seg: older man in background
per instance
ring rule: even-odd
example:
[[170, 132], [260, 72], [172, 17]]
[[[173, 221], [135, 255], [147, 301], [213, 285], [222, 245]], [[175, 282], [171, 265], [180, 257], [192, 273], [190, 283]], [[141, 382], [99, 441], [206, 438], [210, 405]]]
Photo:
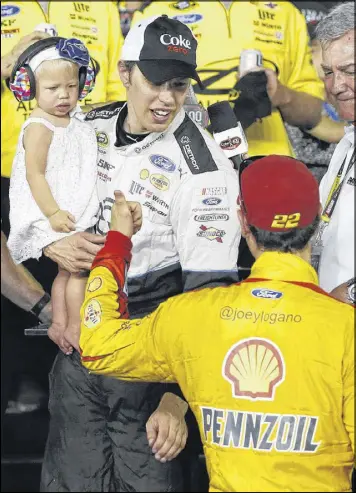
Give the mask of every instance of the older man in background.
[[[322, 118], [317, 126], [310, 130], [305, 130], [285, 123], [297, 159], [305, 163], [317, 179], [319, 183], [326, 172], [332, 156], [337, 145], [344, 135], [345, 122], [340, 119], [335, 109], [330, 103], [325, 100], [323, 105], [322, 114]], [[324, 73], [321, 67], [322, 55], [322, 50], [321, 45], [315, 33], [318, 22], [327, 15], [332, 5], [328, 6], [320, 2], [303, 2], [294, 2], [304, 15], [307, 25], [313, 62], [320, 79], [324, 81]]]
[[325, 76], [324, 80], [327, 93], [331, 103], [335, 106], [341, 118], [350, 123], [345, 128], [345, 135], [336, 148], [327, 171], [320, 185], [320, 192], [323, 209], [319, 230], [315, 238], [313, 251], [314, 265], [319, 267], [319, 277], [321, 287], [330, 293], [340, 285], [344, 283], [350, 303], [355, 303], [354, 253], [355, 241], [354, 237], [355, 225], [354, 203], [355, 191], [355, 142], [354, 138], [355, 122], [355, 35], [354, 2], [347, 2], [334, 7], [324, 19], [317, 25], [317, 36], [322, 46], [322, 66]]

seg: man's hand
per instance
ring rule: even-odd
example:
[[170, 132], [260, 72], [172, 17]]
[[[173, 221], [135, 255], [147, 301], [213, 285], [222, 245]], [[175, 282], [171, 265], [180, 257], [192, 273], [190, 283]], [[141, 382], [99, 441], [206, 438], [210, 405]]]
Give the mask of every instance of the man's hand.
[[157, 409], [150, 417], [146, 424], [147, 437], [150, 448], [151, 447], [156, 459], [163, 463], [174, 459], [181, 451], [185, 446], [188, 434], [185, 419], [185, 414], [188, 408], [187, 403], [172, 393], [166, 393], [162, 398], [160, 403]]
[[287, 105], [291, 102], [293, 95], [291, 90], [280, 82], [277, 74], [274, 70], [262, 67], [258, 67], [251, 69], [247, 72], [264, 71], [266, 75], [267, 79], [267, 87], [266, 87], [268, 95], [273, 107], [275, 108]]
[[285, 86], [281, 84], [275, 71], [265, 68], [264, 71], [267, 77], [267, 91], [268, 95], [273, 107], [277, 107], [282, 106], [290, 101], [290, 96], [288, 93], [289, 89]]
[[275, 71], [262, 67], [256, 67], [252, 68], [243, 74], [245, 75], [251, 72], [258, 72], [262, 71], [265, 72], [267, 79], [267, 86], [266, 88], [268, 95], [273, 107], [277, 107], [281, 105], [286, 103], [287, 95], [288, 88], [281, 84]]
[[56, 262], [59, 266], [71, 273], [77, 273], [83, 270], [90, 270], [93, 261], [97, 253], [104, 245], [106, 237], [85, 232], [80, 232], [59, 240], [44, 248], [44, 254], [52, 260]]
[[20, 55], [30, 46], [38, 40], [50, 37], [50, 35], [44, 32], [35, 31], [23, 37], [19, 41], [13, 48], [11, 52], [1, 58], [1, 80], [6, 79], [10, 77], [14, 66]]
[[295, 126], [300, 126], [307, 129], [313, 129], [321, 120], [322, 100], [305, 92], [291, 89], [280, 82], [276, 72], [270, 69], [264, 68], [263, 69], [267, 77], [267, 92], [273, 107], [279, 109], [284, 120], [288, 123]]
[[130, 238], [138, 231], [140, 230], [142, 223], [142, 212], [141, 205], [137, 202], [127, 202], [124, 195], [121, 191], [114, 191], [115, 201], [111, 211], [111, 222], [110, 229], [121, 233]]
[[69, 355], [73, 352], [73, 348], [71, 344], [64, 338], [64, 334], [66, 327], [58, 323], [52, 323], [52, 324], [49, 328], [47, 334], [50, 339], [55, 343], [64, 354]]

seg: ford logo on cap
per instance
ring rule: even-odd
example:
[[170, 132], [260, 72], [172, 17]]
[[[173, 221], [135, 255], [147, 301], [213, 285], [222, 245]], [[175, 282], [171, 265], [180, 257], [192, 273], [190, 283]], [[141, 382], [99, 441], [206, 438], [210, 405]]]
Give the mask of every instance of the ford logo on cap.
[[208, 198], [207, 198], [202, 201], [203, 203], [204, 204], [209, 206], [216, 205], [220, 204], [222, 200], [216, 197], [210, 197]]
[[6, 17], [18, 14], [20, 12], [20, 8], [15, 5], [8, 5], [4, 6], [1, 6], [1, 17]]
[[284, 293], [277, 291], [271, 290], [264, 288], [256, 288], [251, 291], [251, 293], [254, 297], [258, 298], [273, 299], [278, 299], [282, 297]]
[[170, 160], [166, 157], [162, 155], [151, 155], [150, 154], [149, 159], [152, 164], [158, 168], [167, 172], [172, 172], [176, 169], [176, 165]]

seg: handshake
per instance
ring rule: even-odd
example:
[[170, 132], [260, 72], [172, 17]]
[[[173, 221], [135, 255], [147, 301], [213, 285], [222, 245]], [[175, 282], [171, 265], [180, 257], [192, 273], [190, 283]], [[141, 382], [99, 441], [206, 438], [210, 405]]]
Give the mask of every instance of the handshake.
[[115, 201], [112, 207], [110, 229], [113, 231], [117, 231], [130, 238], [141, 229], [142, 223], [142, 208], [140, 203], [131, 201], [126, 201], [124, 194], [120, 191], [114, 191]]

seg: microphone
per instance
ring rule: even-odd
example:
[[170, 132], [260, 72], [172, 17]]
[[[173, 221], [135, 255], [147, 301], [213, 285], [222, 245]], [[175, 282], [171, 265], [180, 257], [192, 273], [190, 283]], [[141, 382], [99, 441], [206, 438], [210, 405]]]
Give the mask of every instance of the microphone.
[[183, 106], [185, 111], [192, 120], [196, 123], [205, 128], [207, 127], [209, 118], [206, 110], [199, 104], [192, 86], [190, 86]]
[[212, 132], [215, 140], [224, 153], [230, 160], [233, 164], [234, 169], [238, 170], [243, 159], [242, 155], [248, 151], [248, 145], [242, 126], [237, 120], [235, 114], [228, 101], [222, 101], [208, 106], [208, 112], [210, 119]]

